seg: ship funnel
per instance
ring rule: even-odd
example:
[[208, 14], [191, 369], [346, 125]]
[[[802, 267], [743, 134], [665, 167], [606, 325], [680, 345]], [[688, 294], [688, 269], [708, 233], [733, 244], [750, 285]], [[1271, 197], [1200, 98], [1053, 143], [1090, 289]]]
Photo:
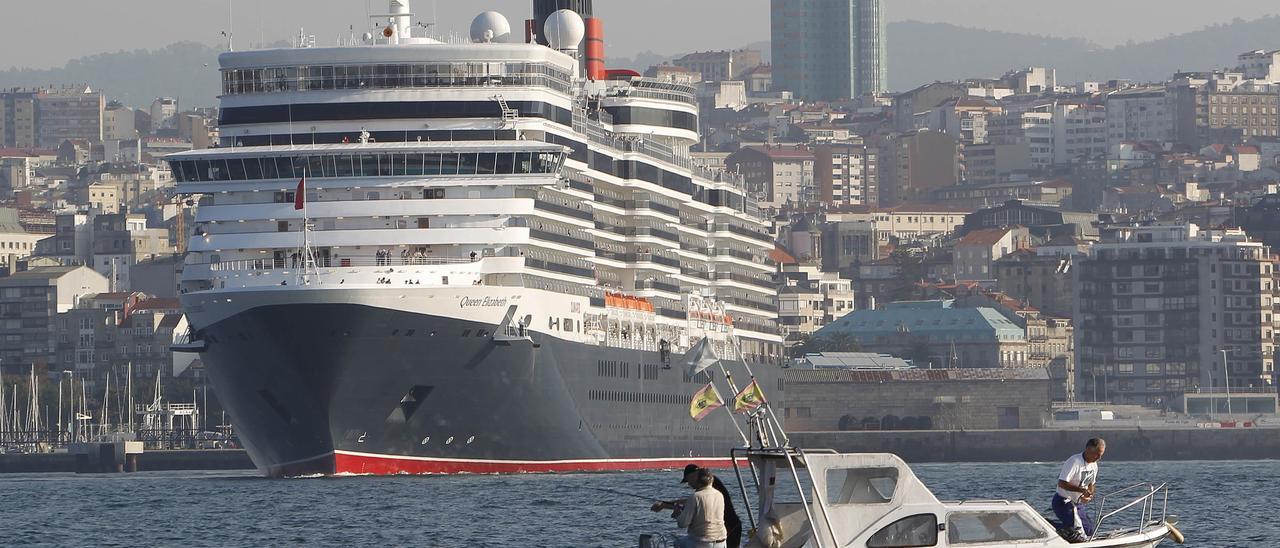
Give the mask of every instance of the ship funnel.
[[586, 61], [585, 65], [587, 78], [598, 81], [607, 79], [607, 72], [605, 66], [604, 34], [602, 21], [598, 18], [591, 17], [585, 19], [585, 41]]

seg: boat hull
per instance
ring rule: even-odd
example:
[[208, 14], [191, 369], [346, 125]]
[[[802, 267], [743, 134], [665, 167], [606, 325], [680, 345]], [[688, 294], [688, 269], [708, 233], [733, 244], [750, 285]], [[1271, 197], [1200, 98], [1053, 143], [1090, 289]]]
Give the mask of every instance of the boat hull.
[[[346, 473], [362, 474], [489, 473], [554, 472], [674, 468], [690, 462], [727, 466], [729, 449], [744, 442], [728, 412], [718, 412], [697, 423], [688, 416], [691, 395], [708, 381], [705, 375], [688, 378], [676, 357], [569, 341], [531, 330], [528, 338], [505, 341], [493, 338], [494, 324], [438, 315], [343, 302], [281, 302], [230, 312], [200, 330], [207, 347], [202, 355], [209, 378], [234, 421], [240, 438], [259, 469], [273, 476]], [[756, 366], [763, 386], [774, 386], [781, 370], [774, 366]], [[730, 373], [740, 379], [748, 378], [745, 364], [729, 364]], [[723, 378], [717, 379], [721, 392], [728, 391]]]

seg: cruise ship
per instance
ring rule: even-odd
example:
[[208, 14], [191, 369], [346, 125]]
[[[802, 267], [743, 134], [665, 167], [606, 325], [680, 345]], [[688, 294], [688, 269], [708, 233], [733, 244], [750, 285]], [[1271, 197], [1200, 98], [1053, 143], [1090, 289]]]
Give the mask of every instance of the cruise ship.
[[[689, 413], [692, 394], [712, 381], [725, 399], [754, 377], [774, 405], [785, 396], [768, 226], [740, 179], [692, 160], [688, 149], [699, 140], [696, 89], [603, 67], [603, 27], [589, 0], [536, 0], [521, 41], [503, 15], [485, 11], [471, 23], [470, 41], [425, 37], [406, 0], [391, 0], [388, 13], [375, 16], [368, 32], [325, 48], [301, 34], [292, 48], [224, 52], [219, 58], [221, 85], [218, 147], [166, 156], [180, 192], [194, 208], [180, 296], [193, 331], [179, 349], [198, 353], [252, 460], [268, 475], [527, 472], [656, 469], [696, 462], [727, 464], [729, 449], [745, 442], [731, 413], [719, 411], [695, 423]], [[691, 375], [683, 355], [706, 338], [723, 365]]]

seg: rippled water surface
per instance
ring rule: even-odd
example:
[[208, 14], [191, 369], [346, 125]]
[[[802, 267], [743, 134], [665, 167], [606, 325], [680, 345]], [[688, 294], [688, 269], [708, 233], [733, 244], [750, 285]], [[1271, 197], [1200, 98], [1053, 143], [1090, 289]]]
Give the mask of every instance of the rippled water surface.
[[[683, 495], [676, 472], [502, 476], [368, 477], [265, 479], [251, 473], [147, 472], [129, 475], [83, 476], [54, 474], [0, 476], [0, 546], [590, 546], [635, 547], [640, 533], [673, 531], [671, 518], [647, 511], [648, 502], [621, 492], [670, 498]], [[1275, 516], [1280, 494], [1280, 461], [1114, 463], [1102, 462], [1101, 491], [1143, 481], [1173, 483], [1168, 511], [1179, 516], [1190, 547], [1280, 546], [1280, 523]], [[1027, 499], [1038, 509], [1046, 508], [1058, 465], [1025, 463], [1021, 464], [936, 464], [912, 466], [916, 472], [942, 499]], [[724, 472], [726, 483], [737, 489], [731, 471]]]

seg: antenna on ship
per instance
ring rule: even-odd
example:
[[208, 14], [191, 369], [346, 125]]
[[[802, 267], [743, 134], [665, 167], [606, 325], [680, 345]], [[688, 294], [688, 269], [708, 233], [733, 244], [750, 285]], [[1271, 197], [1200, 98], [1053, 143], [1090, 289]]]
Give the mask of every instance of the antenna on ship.
[[228, 32], [226, 34], [228, 41], [228, 51], [234, 51], [233, 39], [234, 33], [233, 1], [234, 0], [228, 0]]

